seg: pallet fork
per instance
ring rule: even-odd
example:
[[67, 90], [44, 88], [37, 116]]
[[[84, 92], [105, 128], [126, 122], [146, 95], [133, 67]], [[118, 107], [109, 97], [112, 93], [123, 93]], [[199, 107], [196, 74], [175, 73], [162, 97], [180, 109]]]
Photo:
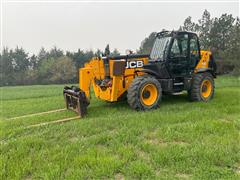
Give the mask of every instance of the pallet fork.
[[74, 111], [81, 117], [83, 117], [87, 112], [87, 106], [89, 105], [89, 101], [86, 96], [84, 91], [83, 91], [79, 88], [74, 86], [68, 87], [69, 86], [65, 86], [63, 92], [65, 102], [66, 106], [66, 108]]

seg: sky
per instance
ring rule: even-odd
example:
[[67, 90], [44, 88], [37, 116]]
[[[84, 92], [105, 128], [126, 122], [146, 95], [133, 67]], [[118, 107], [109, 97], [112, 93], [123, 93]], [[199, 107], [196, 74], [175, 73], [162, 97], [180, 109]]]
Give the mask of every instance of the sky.
[[26, 1], [22, 2], [5, 0], [2, 4], [2, 45], [13, 49], [17, 46], [22, 47], [28, 52], [37, 54], [41, 47], [49, 49], [55, 46], [65, 51], [76, 51], [78, 48], [88, 50], [104, 49], [107, 44], [110, 44], [110, 50], [117, 48], [123, 55], [127, 49], [135, 50], [139, 48], [142, 40], [152, 32], [162, 31], [162, 29], [173, 30], [177, 30], [187, 17], [190, 15], [195, 22], [200, 19], [203, 12], [206, 8], [210, 13], [212, 17], [218, 17], [224, 13], [233, 14], [234, 17], [239, 17], [239, 4], [237, 1], [225, 2], [198, 3], [190, 2], [164, 2], [160, 3], [152, 2], [104, 2], [81, 3], [77, 2], [36, 2]]

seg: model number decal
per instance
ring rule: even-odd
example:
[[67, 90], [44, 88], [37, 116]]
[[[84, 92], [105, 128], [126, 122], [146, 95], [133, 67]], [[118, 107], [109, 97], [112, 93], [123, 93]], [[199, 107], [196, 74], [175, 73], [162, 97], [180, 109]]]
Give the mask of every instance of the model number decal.
[[139, 60], [137, 61], [127, 61], [126, 67], [127, 69], [134, 68], [139, 68], [143, 67], [143, 63], [144, 65], [143, 61]]

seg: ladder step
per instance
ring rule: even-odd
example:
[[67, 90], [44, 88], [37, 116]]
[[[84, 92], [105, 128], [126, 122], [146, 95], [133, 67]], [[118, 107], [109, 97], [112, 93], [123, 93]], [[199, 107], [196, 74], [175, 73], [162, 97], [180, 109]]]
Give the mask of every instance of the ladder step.
[[174, 83], [174, 85], [184, 85], [184, 83], [182, 82], [178, 83]]

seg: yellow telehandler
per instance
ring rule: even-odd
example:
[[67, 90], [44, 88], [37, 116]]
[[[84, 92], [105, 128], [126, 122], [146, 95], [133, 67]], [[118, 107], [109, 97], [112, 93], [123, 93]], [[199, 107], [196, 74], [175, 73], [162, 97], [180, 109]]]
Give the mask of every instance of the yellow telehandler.
[[174, 93], [186, 90], [191, 101], [202, 101], [207, 102], [214, 96], [214, 78], [216, 78], [216, 66], [211, 51], [200, 50], [199, 40], [195, 33], [183, 31], [162, 31], [157, 34], [150, 55], [140, 55], [134, 54], [114, 56], [107, 55], [103, 57], [94, 57], [79, 70], [79, 88], [74, 86], [70, 87], [65, 87], [63, 92], [67, 109], [71, 109], [75, 111], [82, 117], [86, 114], [88, 106], [90, 102], [90, 89], [92, 88], [95, 95], [99, 99], [111, 102], [119, 101], [122, 97], [126, 97], [130, 107], [136, 110], [151, 110], [159, 107], [161, 101], [162, 93]]

